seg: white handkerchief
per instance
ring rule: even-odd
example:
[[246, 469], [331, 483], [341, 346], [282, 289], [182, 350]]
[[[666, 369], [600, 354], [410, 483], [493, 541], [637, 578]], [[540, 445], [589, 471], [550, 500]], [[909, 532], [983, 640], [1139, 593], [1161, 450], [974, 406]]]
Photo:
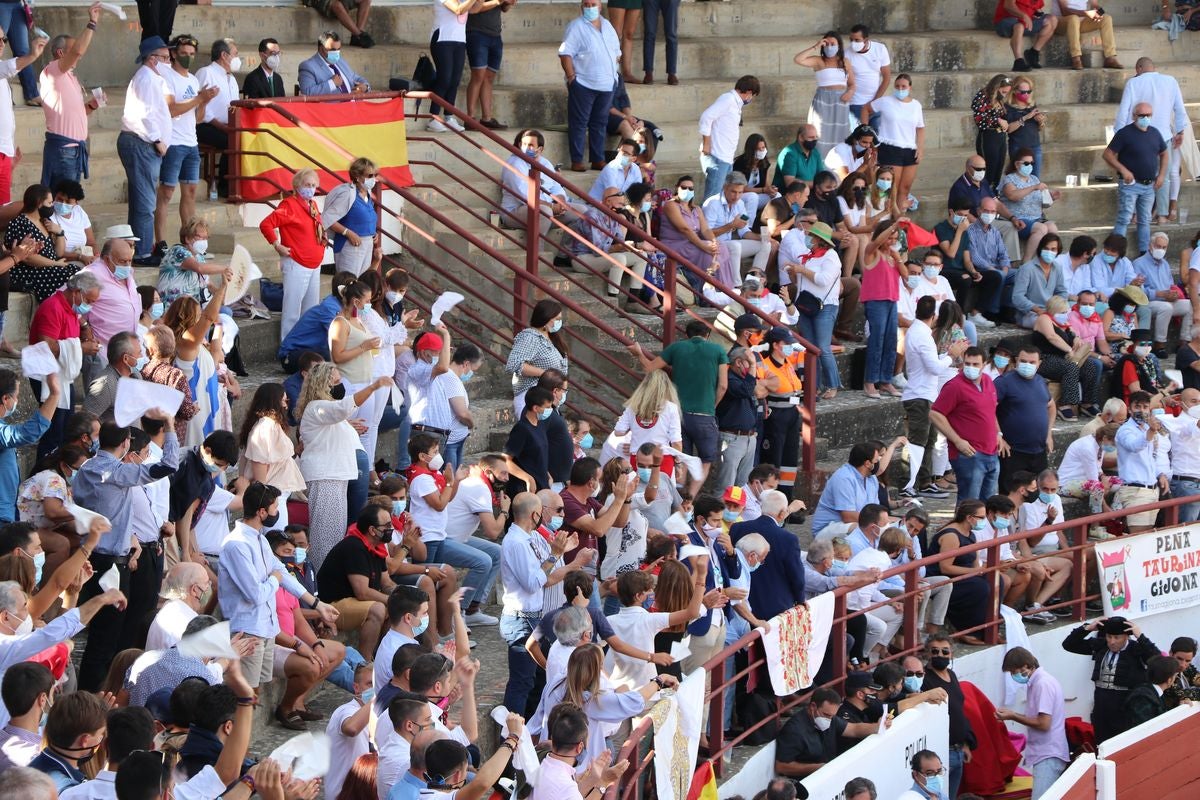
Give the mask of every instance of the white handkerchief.
[[681, 561], [692, 557], [701, 556], [709, 556], [710, 554], [707, 548], [697, 545], [685, 545], [679, 549], [678, 557]]
[[170, 414], [177, 413], [184, 398], [183, 394], [176, 389], [149, 381], [129, 378], [119, 378], [114, 407], [114, 418], [118, 425], [127, 426], [140, 419], [148, 411], [158, 407]]
[[99, 578], [99, 585], [102, 590], [107, 591], [120, 588], [120, 574], [115, 563]]
[[254, 263], [248, 251], [243, 245], [236, 244], [230, 262], [230, 269], [233, 275], [226, 288], [225, 303], [231, 305], [246, 293], [253, 281], [260, 279], [262, 275], [260, 268]]
[[430, 310], [431, 314], [430, 321], [430, 326], [436, 326], [440, 323], [443, 316], [465, 299], [463, 295], [455, 292], [444, 292], [435, 300]]
[[676, 512], [665, 520], [663, 528], [664, 533], [677, 536], [688, 536], [692, 528], [690, 524], [681, 512]]
[[[531, 785], [535, 785], [540, 765], [533, 743], [528, 730], [523, 730], [517, 745], [517, 749], [513, 755], [512, 762], [513, 766], [524, 773], [527, 781]], [[506, 722], [509, 711], [505, 706], [499, 705], [492, 710], [491, 716], [494, 721], [501, 726], [501, 739], [507, 738], [509, 732]]]
[[103, 519], [107, 522], [107, 518], [102, 515], [69, 502], [64, 502], [64, 508], [71, 514], [75, 521], [76, 532], [81, 535], [86, 535], [90, 529], [93, 520], [97, 518]]
[[399, 412], [403, 405], [403, 396], [401, 390], [397, 385], [393, 384], [390, 389], [390, 403], [395, 410]]
[[677, 642], [673, 643], [670, 652], [671, 657], [673, 661], [678, 662], [686, 658], [690, 653], [690, 635], [684, 637]]
[[51, 374], [57, 374], [59, 367], [58, 359], [54, 356], [48, 345], [44, 342], [39, 342], [21, 349], [21, 370], [25, 377], [33, 379], [40, 380]]
[[685, 454], [672, 447], [668, 446], [662, 448], [662, 452], [666, 455], [670, 455], [683, 463], [686, 467], [692, 479], [697, 481], [702, 480], [704, 476], [703, 469], [700, 459], [697, 457]]
[[320, 733], [305, 732], [294, 737], [277, 748], [270, 754], [270, 758], [280, 764], [280, 769], [286, 771], [290, 769], [294, 778], [305, 781], [326, 776], [329, 770], [330, 762], [330, 743], [328, 737]]
[[600, 459], [601, 464], [606, 464], [614, 458], [628, 458], [622, 452], [622, 446], [629, 444], [631, 437], [630, 433], [619, 435], [613, 432], [605, 440], [602, 445]]
[[229, 621], [223, 621], [181, 639], [178, 649], [181, 654], [197, 658], [224, 658], [235, 659], [239, 658], [237, 651], [232, 647]]
[[101, 2], [100, 7], [105, 10], [108, 11], [118, 17], [118, 19], [123, 21], [127, 19], [127, 16], [121, 7], [113, 3]]

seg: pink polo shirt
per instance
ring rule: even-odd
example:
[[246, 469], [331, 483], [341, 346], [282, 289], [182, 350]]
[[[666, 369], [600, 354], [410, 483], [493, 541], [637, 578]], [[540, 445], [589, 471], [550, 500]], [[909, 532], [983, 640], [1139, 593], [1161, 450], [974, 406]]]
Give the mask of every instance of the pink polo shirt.
[[[137, 285], [132, 274], [124, 281], [118, 281], [104, 260], [97, 260], [85, 268], [96, 276], [101, 286], [100, 294], [88, 315], [88, 320], [97, 339], [105, 346], [112, 336], [122, 331], [135, 332], [141, 313], [141, 300], [136, 290]], [[106, 350], [102, 347], [99, 354], [103, 360]]]
[[[968, 380], [960, 373], [943, 386], [932, 408], [946, 417], [953, 430], [979, 453], [993, 456], [997, 453], [998, 433], [996, 412], [997, 396], [993, 382], [989, 376], [981, 374], [979, 386]], [[950, 458], [956, 458], [959, 451], [950, 443]]]
[[1082, 340], [1092, 342], [1099, 353], [1100, 343], [1104, 341], [1105, 337], [1103, 321], [1099, 315], [1094, 313], [1091, 319], [1085, 319], [1080, 315], [1077, 305], [1070, 313], [1068, 319], [1069, 326]]
[[53, 133], [79, 141], [87, 140], [89, 132], [87, 112], [81, 83], [72, 70], [63, 71], [58, 60], [50, 62], [39, 75], [39, 91], [42, 98], [47, 130]]

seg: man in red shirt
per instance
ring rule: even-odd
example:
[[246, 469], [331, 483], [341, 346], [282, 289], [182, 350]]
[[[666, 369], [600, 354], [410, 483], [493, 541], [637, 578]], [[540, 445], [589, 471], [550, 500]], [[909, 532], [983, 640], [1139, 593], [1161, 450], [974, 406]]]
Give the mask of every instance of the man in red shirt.
[[[63, 391], [47, 432], [39, 441], [37, 453], [39, 458], [57, 449], [62, 443], [65, 425], [73, 406], [73, 381], [80, 373], [84, 356], [96, 355], [100, 345], [90, 334], [85, 341], [81, 341], [81, 316], [87, 314], [100, 295], [101, 287], [95, 275], [85, 269], [68, 278], [64, 287], [45, 300], [35, 311], [30, 324], [28, 340], [31, 345], [45, 343], [59, 362], [59, 375]], [[29, 379], [36, 397], [41, 397], [41, 381]]]
[[[582, 548], [597, 550], [600, 537], [605, 537], [611, 527], [623, 528], [627, 521], [630, 507], [628, 498], [630, 489], [629, 482], [625, 480], [617, 480], [613, 489], [614, 501], [606, 508], [593, 496], [601, 484], [601, 465], [594, 457], [584, 457], [573, 464], [568, 485], [561, 493], [564, 522], [562, 530], [568, 533], [574, 532], [578, 534], [578, 547], [562, 556], [568, 564]], [[585, 572], [596, 578], [598, 565], [594, 564], [584, 567]], [[600, 600], [597, 581], [593, 597], [593, 605], [599, 605]]]
[[969, 499], [985, 500], [997, 492], [999, 469], [998, 447], [997, 394], [991, 378], [983, 373], [984, 353], [977, 347], [970, 347], [963, 354], [962, 371], [943, 386], [929, 413], [930, 420], [949, 442], [951, 463], [957, 482], [957, 503]]
[[[993, 20], [996, 32], [999, 36], [1010, 39], [1010, 43], [1014, 57], [1013, 72], [1024, 72], [1041, 68], [1040, 58], [1041, 50], [1054, 34], [1059, 20], [1058, 16], [1043, 12], [1044, 0], [997, 0], [997, 5]], [[1022, 51], [1025, 33], [1031, 33], [1035, 38], [1032, 46]]]

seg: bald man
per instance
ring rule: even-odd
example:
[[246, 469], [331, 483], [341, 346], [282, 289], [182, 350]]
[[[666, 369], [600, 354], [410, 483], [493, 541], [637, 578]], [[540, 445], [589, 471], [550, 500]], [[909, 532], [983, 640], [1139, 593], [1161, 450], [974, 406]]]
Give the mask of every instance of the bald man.
[[1135, 76], [1126, 82], [1114, 124], [1114, 129], [1118, 130], [1133, 122], [1132, 112], [1137, 103], [1147, 102], [1153, 109], [1151, 124], [1168, 144], [1169, 160], [1167, 178], [1157, 192], [1156, 203], [1156, 223], [1162, 223], [1167, 216], [1175, 214], [1180, 183], [1179, 179], [1183, 131], [1190, 122], [1186, 112], [1179, 84], [1174, 77], [1159, 72], [1150, 57], [1140, 57], [1135, 64]]
[[[1178, 417], [1165, 417], [1171, 440], [1170, 460], [1171, 468], [1170, 490], [1174, 498], [1200, 495], [1200, 390], [1188, 388], [1181, 393], [1179, 398], [1185, 412]], [[1200, 496], [1195, 501], [1179, 507], [1179, 523], [1193, 522], [1200, 518]]]
[[82, 372], [85, 387], [90, 386], [107, 363], [106, 348], [109, 340], [119, 332], [135, 331], [142, 312], [142, 305], [132, 267], [134, 252], [133, 244], [125, 239], [116, 238], [105, 241], [97, 258], [84, 269], [94, 274], [101, 286], [100, 295], [85, 318], [92, 337], [101, 344], [96, 355], [85, 356]]
[[1149, 102], [1140, 102], [1133, 106], [1133, 121], [1118, 130], [1103, 153], [1104, 162], [1116, 172], [1119, 178], [1117, 211], [1113, 229], [1114, 233], [1124, 236], [1135, 209], [1137, 216], [1137, 240], [1139, 256], [1149, 249], [1151, 217], [1156, 193], [1163, 185], [1168, 171], [1169, 155], [1166, 140], [1153, 125], [1154, 109]]
[[175, 564], [166, 574], [160, 596], [167, 601], [154, 617], [147, 635], [146, 650], [163, 650], [178, 644], [188, 623], [204, 609], [204, 598], [211, 592], [212, 584], [207, 570], [198, 563], [185, 561]]

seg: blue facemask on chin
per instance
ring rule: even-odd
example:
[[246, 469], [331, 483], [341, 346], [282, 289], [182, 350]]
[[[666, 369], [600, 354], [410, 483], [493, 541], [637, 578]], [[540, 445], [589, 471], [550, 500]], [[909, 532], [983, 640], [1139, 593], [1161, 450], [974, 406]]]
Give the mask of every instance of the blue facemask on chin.
[[942, 779], [940, 775], [936, 776], [929, 776], [925, 777], [925, 788], [931, 795], [938, 796], [942, 795]]
[[405, 512], [407, 507], [407, 499], [402, 500], [393, 500], [392, 505], [392, 516], [399, 516]]
[[306, 561], [307, 555], [307, 549], [303, 547], [294, 547], [294, 559], [297, 564], [302, 564]]

